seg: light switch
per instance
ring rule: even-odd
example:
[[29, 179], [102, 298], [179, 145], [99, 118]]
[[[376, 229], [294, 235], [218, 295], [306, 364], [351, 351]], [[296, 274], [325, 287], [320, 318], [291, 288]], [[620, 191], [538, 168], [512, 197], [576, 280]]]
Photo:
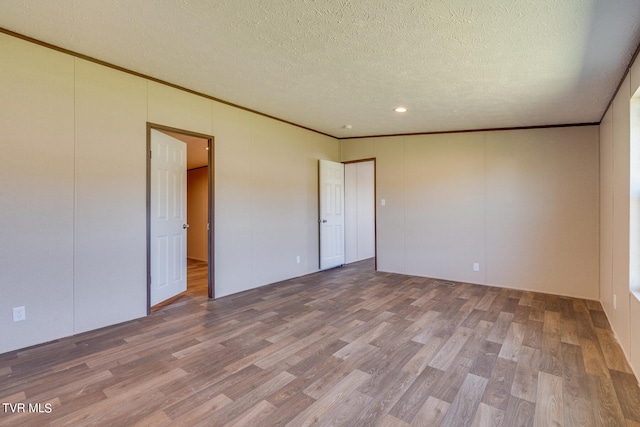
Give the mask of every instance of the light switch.
[[385, 199], [381, 199], [381, 206], [385, 206], [386, 202]]

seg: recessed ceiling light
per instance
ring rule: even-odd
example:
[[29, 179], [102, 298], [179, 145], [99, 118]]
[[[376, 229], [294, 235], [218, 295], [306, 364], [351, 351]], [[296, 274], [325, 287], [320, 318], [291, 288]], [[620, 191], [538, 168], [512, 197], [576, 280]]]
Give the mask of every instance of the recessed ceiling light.
[[348, 124], [346, 125], [344, 125], [343, 128], [346, 129], [352, 129], [352, 125]]
[[395, 112], [402, 113], [406, 112], [408, 110], [404, 107], [398, 107], [394, 109]]

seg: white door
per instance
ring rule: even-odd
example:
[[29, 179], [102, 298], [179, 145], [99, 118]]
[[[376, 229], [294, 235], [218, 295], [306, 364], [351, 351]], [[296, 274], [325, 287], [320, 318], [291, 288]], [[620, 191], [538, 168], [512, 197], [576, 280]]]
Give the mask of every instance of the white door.
[[345, 264], [345, 253], [344, 249], [345, 239], [344, 223], [345, 219], [344, 204], [344, 164], [323, 160], [319, 160], [319, 211], [320, 245], [320, 269], [324, 270]]
[[151, 129], [151, 175], [150, 226], [151, 230], [150, 255], [151, 284], [150, 291], [151, 307], [186, 290], [186, 232], [188, 227], [186, 220], [186, 144], [161, 132]]

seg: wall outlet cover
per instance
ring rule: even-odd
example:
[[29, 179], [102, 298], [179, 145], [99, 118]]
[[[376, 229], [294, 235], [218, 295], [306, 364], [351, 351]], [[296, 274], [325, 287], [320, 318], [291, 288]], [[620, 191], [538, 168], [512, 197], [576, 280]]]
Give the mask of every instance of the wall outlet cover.
[[19, 307], [14, 307], [13, 310], [13, 322], [25, 321], [26, 317], [26, 313], [25, 308], [26, 307], [23, 306]]

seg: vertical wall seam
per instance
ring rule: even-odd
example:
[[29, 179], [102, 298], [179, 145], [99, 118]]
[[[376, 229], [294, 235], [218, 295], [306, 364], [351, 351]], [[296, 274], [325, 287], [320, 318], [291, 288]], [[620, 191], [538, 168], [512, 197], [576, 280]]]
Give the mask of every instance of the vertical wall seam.
[[611, 303], [611, 317], [614, 317], [613, 301], [614, 289], [615, 285], [614, 280], [614, 272], [615, 268], [614, 264], [615, 258], [614, 259], [615, 245], [615, 227], [613, 226], [615, 223], [615, 194], [616, 190], [615, 179], [615, 151], [614, 128], [614, 116], [613, 99], [610, 109], [611, 113], [610, 130], [611, 152], [611, 220], [612, 224], [610, 232], [611, 244], [610, 256], [611, 258], [610, 281], [611, 285], [609, 291], [609, 300]]
[[596, 163], [597, 177], [596, 181], [597, 187], [598, 204], [597, 215], [597, 244], [596, 246], [598, 250], [597, 257], [598, 261], [597, 266], [597, 298], [601, 303], [601, 288], [600, 281], [602, 265], [601, 254], [601, 231], [602, 227], [601, 220], [601, 186], [602, 188], [600, 161], [601, 155], [600, 132], [600, 125], [598, 125], [596, 129], [597, 142], [596, 145]]
[[145, 102], [146, 112], [145, 135], [145, 144], [144, 142], [145, 152], [144, 156], [145, 164], [145, 259], [145, 284], [146, 298], [144, 310], [147, 316], [151, 314], [150, 310], [151, 306], [151, 255], [151, 227], [150, 223], [151, 201], [151, 156], [151, 142], [149, 124], [150, 120], [149, 107], [150, 103], [149, 96], [149, 80], [145, 78]]
[[403, 156], [403, 203], [402, 207], [403, 213], [403, 246], [402, 269], [402, 273], [407, 274], [407, 229], [406, 225], [407, 203], [406, 197], [407, 193], [407, 164], [406, 141], [407, 137], [403, 136], [402, 140]]
[[72, 231], [72, 314], [72, 329], [75, 334], [77, 332], [76, 317], [76, 276], [77, 232], [77, 161], [78, 163], [77, 156], [77, 108], [76, 104], [77, 96], [77, 66], [78, 58], [74, 57], [73, 60], [73, 201], [72, 222], [73, 226]]
[[597, 259], [597, 283], [596, 296], [597, 300], [601, 302], [600, 293], [601, 249], [601, 218], [600, 212], [601, 210], [601, 197], [600, 158], [600, 132], [598, 126], [597, 131], [596, 154], [596, 162], [595, 167], [596, 167], [597, 205], [597, 232], [596, 237]]
[[149, 103], [150, 105], [149, 98], [149, 80], [147, 79], [145, 79], [146, 87], [146, 121], [149, 122]]
[[487, 180], [488, 170], [487, 147], [487, 132], [483, 132], [483, 265], [482, 269], [484, 278], [483, 283], [488, 286], [488, 249], [487, 210], [488, 178]]
[[254, 116], [250, 114], [249, 121], [249, 151], [250, 149], [249, 158], [250, 169], [249, 202], [250, 211], [249, 220], [249, 269], [250, 273], [249, 276], [250, 286], [253, 288], [258, 286], [256, 278], [256, 274], [254, 268], [254, 256], [255, 252], [253, 231], [254, 227], [254, 213], [255, 209], [254, 200], [255, 170], [254, 162], [255, 150], [254, 132], [255, 120]]
[[[359, 162], [354, 164], [355, 170], [355, 220], [356, 218], [355, 225], [356, 235], [355, 244], [356, 256], [356, 260], [360, 260], [359, 243], [359, 195], [358, 169]], [[346, 190], [345, 195], [346, 197]]]

